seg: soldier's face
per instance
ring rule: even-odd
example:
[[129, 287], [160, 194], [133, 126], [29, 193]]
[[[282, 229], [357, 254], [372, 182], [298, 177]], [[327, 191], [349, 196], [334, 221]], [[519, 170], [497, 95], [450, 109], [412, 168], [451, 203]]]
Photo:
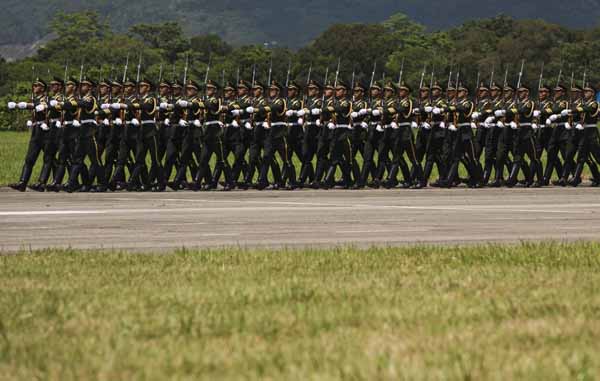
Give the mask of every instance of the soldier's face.
[[253, 91], [254, 97], [258, 97], [262, 96], [263, 91], [262, 88], [255, 88]]
[[363, 91], [359, 89], [355, 89], [357, 90], [354, 90], [353, 95], [355, 99], [361, 99], [363, 96]]
[[134, 89], [134, 87], [132, 86], [125, 86], [124, 89], [125, 94], [127, 95], [131, 95], [133, 93]]
[[488, 91], [486, 90], [480, 90], [479, 93], [479, 98], [484, 98], [488, 96]]
[[577, 99], [581, 98], [581, 92], [577, 91], [572, 91], [571, 93], [571, 97], [575, 99]]
[[511, 91], [505, 91], [504, 95], [504, 99], [508, 100], [509, 99], [513, 97], [513, 92]]
[[182, 93], [182, 88], [180, 87], [174, 87], [173, 89], [172, 87], [172, 92], [174, 96], [180, 96]]
[[65, 89], [66, 93], [70, 95], [71, 94], [73, 94], [75, 90], [75, 86], [72, 84], [68, 84]]
[[386, 98], [390, 98], [394, 95], [394, 91], [389, 89], [385, 89], [384, 92], [384, 97]]
[[163, 96], [167, 96], [169, 94], [170, 90], [171, 89], [167, 86], [161, 86], [159, 90], [160, 95]]
[[227, 89], [226, 91], [225, 89], [224, 96], [228, 99], [232, 99], [234, 96], [234, 91], [231, 89]]
[[441, 96], [441, 91], [438, 89], [434, 89], [432, 92], [433, 97], [437, 98]]
[[539, 99], [543, 101], [544, 99], [545, 101], [548, 97], [548, 92], [545, 90], [540, 90], [539, 95]]
[[237, 92], [238, 92], [238, 96], [242, 97], [248, 94], [248, 89], [245, 87], [238, 87]]
[[291, 97], [292, 98], [297, 96], [297, 89], [293, 88], [289, 88], [288, 91], [288, 97]]
[[467, 92], [464, 90], [460, 90], [458, 93], [458, 97], [461, 98], [465, 98], [467, 96]]
[[272, 88], [270, 89], [269, 90], [269, 96], [272, 98], [274, 98], [278, 96], [279, 92], [279, 90], [277, 89]]
[[42, 93], [44, 88], [43, 86], [36, 84], [37, 85], [33, 85], [33, 90], [34, 94], [38, 95]]
[[102, 86], [99, 88], [100, 94], [101, 95], [107, 95], [109, 91], [109, 87], [107, 86]]
[[374, 88], [370, 90], [371, 92], [371, 96], [374, 97], [379, 97], [380, 93], [380, 90], [376, 88]]
[[563, 92], [559, 90], [560, 91], [555, 91], [554, 94], [554, 99], [556, 100], [562, 97], [563, 96]]
[[207, 86], [206, 92], [207, 96], [213, 96], [215, 94], [216, 90], [216, 88], [211, 86], [209, 86], [208, 88]]
[[60, 92], [62, 87], [61, 86], [61, 85], [56, 83], [51, 85], [51, 92], [56, 94]]
[[408, 92], [408, 91], [404, 89], [400, 89], [399, 91], [399, 95], [402, 99], [403, 98], [407, 97], [409, 93]]
[[421, 90], [420, 93], [420, 98], [423, 99], [427, 99], [429, 96], [429, 91], [427, 90]]
[[81, 93], [86, 94], [91, 90], [91, 88], [89, 84], [81, 84]]
[[112, 86], [111, 89], [112, 94], [115, 95], [119, 95], [121, 92], [121, 87], [119, 86]]
[[333, 94], [333, 89], [332, 89], [329, 88], [325, 90], [325, 96], [327, 97], [331, 97]]
[[198, 94], [198, 90], [197, 89], [192, 87], [188, 87], [187, 89], [186, 87], [186, 93], [187, 97], [193, 97], [197, 95]]
[[519, 99], [524, 100], [522, 99], [526, 99], [529, 95], [529, 92], [525, 90], [518, 92]]
[[346, 95], [346, 89], [344, 88], [337, 88], [336, 91], [336, 97], [339, 98], [344, 98]]
[[498, 90], [492, 90], [491, 92], [491, 96], [494, 98], [496, 98], [500, 95], [500, 91]]
[[451, 90], [447, 91], [447, 97], [450, 99], [452, 99], [456, 97], [456, 91], [454, 90]]
[[586, 100], [588, 100], [592, 98], [595, 94], [593, 91], [587, 90], [584, 92], [584, 96]]
[[314, 96], [318, 95], [318, 88], [316, 87], [309, 87], [308, 91], [308, 95], [311, 97], [316, 97]]

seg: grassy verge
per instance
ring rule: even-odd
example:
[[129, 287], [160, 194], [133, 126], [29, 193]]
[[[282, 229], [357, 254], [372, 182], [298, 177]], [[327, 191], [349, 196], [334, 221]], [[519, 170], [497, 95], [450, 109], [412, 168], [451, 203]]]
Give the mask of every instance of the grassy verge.
[[600, 340], [600, 243], [547, 244], [511, 246], [452, 247], [425, 247], [358, 250], [343, 247], [335, 250], [261, 251], [222, 250], [214, 251], [180, 251], [171, 255], [136, 255], [112, 252], [49, 251], [0, 257], [0, 378], [5, 379], [254, 379], [534, 379], [591, 379], [600, 373], [597, 344]]

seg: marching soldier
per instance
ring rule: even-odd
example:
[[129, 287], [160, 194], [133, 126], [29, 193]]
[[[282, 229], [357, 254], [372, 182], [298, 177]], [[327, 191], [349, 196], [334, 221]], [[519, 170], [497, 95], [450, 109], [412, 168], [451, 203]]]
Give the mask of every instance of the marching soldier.
[[307, 89], [307, 99], [302, 110], [299, 110], [296, 115], [301, 118], [305, 118], [302, 146], [302, 163], [299, 180], [298, 182], [299, 186], [303, 186], [314, 181], [315, 176], [315, 172], [313, 164], [313, 159], [317, 151], [319, 127], [320, 127], [320, 111], [322, 108], [322, 100], [320, 94], [322, 86], [317, 80], [310, 80]]
[[[96, 129], [96, 140], [98, 147], [98, 153], [99, 157], [102, 157], [108, 143], [108, 139], [110, 132], [110, 120], [104, 114], [101, 109], [98, 112], [98, 123]], [[100, 106], [111, 103], [110, 101], [111, 97], [111, 85], [109, 80], [101, 79], [98, 84], [98, 97], [97, 101]]]
[[[228, 119], [225, 138], [225, 158], [229, 157], [229, 153], [233, 153], [234, 157], [231, 179], [234, 185], [239, 185], [240, 174], [247, 172], [248, 166], [245, 157], [248, 149], [251, 130], [246, 127], [250, 125], [250, 115], [245, 110], [252, 105], [252, 100], [248, 93], [252, 87], [251, 84], [244, 80], [240, 80], [237, 86], [237, 97], [231, 105], [232, 109], [230, 113], [234, 118]], [[226, 97], [230, 95], [226, 90]]]
[[[596, 164], [588, 160], [591, 153], [595, 153], [596, 160], [598, 159], [599, 153], [598, 133], [597, 129], [600, 110], [598, 103], [595, 99], [596, 89], [588, 85], [583, 88], [584, 95], [582, 101], [576, 103], [571, 111], [573, 115], [579, 115], [580, 117], [577, 121], [576, 130], [580, 132], [581, 136], [578, 142], [577, 153], [577, 165], [570, 185], [577, 186], [582, 182], [581, 177], [586, 161], [593, 168]], [[598, 182], [597, 169], [594, 171], [596, 175], [594, 180]]]
[[[111, 107], [113, 103], [123, 103], [122, 92], [123, 87], [121, 83], [115, 79], [110, 82], [110, 90], [109, 97], [100, 101], [101, 105], [99, 113], [102, 124], [109, 124], [108, 131], [106, 138], [105, 158], [104, 162], [105, 166], [105, 175], [108, 180], [112, 178], [113, 169], [117, 163], [119, 148], [123, 135], [124, 128], [120, 110]], [[114, 189], [109, 182], [109, 189]]]
[[[421, 105], [420, 115], [427, 115], [426, 120], [422, 124], [422, 128], [431, 130], [428, 136], [428, 140], [425, 147], [426, 159], [423, 177], [422, 186], [425, 187], [430, 179], [434, 164], [438, 167], [439, 178], [443, 179], [447, 177], [446, 167], [446, 163], [444, 159], [444, 144], [446, 133], [445, 117], [444, 112], [448, 106], [442, 95], [443, 89], [436, 81], [431, 89], [431, 93], [432, 97], [431, 101]], [[439, 180], [437, 180], [436, 185], [439, 184]]]
[[559, 179], [562, 177], [563, 169], [559, 156], [559, 152], [564, 161], [567, 154], [567, 144], [569, 140], [570, 132], [570, 125], [568, 121], [568, 117], [569, 101], [566, 97], [566, 88], [560, 84], [554, 88], [554, 98], [552, 115], [549, 118], [550, 122], [556, 126], [552, 128], [552, 134], [548, 143], [547, 156], [547, 164], [544, 175], [544, 184], [548, 185], [556, 168]]
[[[550, 145], [550, 141], [553, 133], [552, 122], [550, 119], [553, 113], [553, 103], [550, 97], [551, 90], [549, 86], [542, 83], [538, 91], [538, 102], [534, 117], [537, 126], [536, 139], [536, 154], [538, 158], [542, 157], [544, 151], [548, 152]], [[548, 186], [546, 175], [544, 174], [543, 180], [541, 185]], [[562, 174], [562, 165], [559, 160], [557, 170]]]
[[[44, 147], [44, 136], [51, 129], [46, 122], [46, 112], [48, 108], [48, 99], [46, 94], [47, 84], [42, 80], [37, 78], [32, 85], [32, 96], [30, 102], [9, 102], [8, 108], [12, 110], [17, 108], [21, 110], [31, 110], [32, 118], [26, 123], [31, 130], [31, 135], [26, 155], [19, 182], [8, 185], [13, 189], [24, 192], [30, 179], [36, 162], [40, 153]], [[51, 156], [49, 165], [51, 166], [53, 158]]]
[[475, 104], [476, 110], [472, 115], [474, 124], [475, 134], [474, 140], [475, 154], [477, 160], [479, 162], [484, 151], [486, 139], [490, 129], [485, 127], [485, 120], [493, 115], [493, 107], [492, 100], [489, 98], [490, 94], [490, 89], [482, 81], [477, 90], [478, 94], [477, 95]]
[[334, 107], [334, 91], [335, 91], [333, 83], [327, 82], [324, 86], [324, 100], [319, 110], [312, 110], [320, 116], [317, 148], [316, 152], [317, 160], [314, 179], [311, 185], [312, 189], [318, 189], [323, 185], [322, 182], [325, 173], [329, 167], [329, 152], [331, 141], [331, 135], [330, 131], [327, 127], [332, 120], [333, 114], [330, 110]]
[[359, 152], [364, 160], [365, 154], [364, 155], [365, 143], [367, 138], [368, 122], [368, 102], [365, 98], [365, 94], [367, 87], [363, 84], [358, 82], [354, 85], [352, 101], [351, 126], [352, 128], [350, 134], [351, 153], [352, 175], [354, 182], [354, 187], [359, 187], [361, 176], [361, 169], [356, 158]]
[[251, 139], [249, 149], [249, 166], [242, 189], [246, 189], [252, 185], [256, 170], [261, 168], [261, 156], [264, 146], [265, 139], [267, 134], [264, 127], [264, 122], [266, 121], [267, 115], [265, 107], [267, 106], [267, 101], [264, 95], [266, 86], [260, 82], [256, 82], [253, 87], [254, 96], [252, 106], [246, 107], [246, 112], [252, 117], [248, 127], [251, 129]]
[[[382, 124], [382, 119], [381, 110], [384, 106], [384, 101], [382, 97], [382, 85], [376, 81], [369, 90], [371, 98], [368, 111], [369, 115], [369, 123], [364, 152], [364, 161], [361, 176], [357, 186], [359, 188], [363, 188], [367, 183], [369, 176], [372, 175], [373, 179], [373, 187], [378, 188], [381, 182], [381, 177], [378, 177], [379, 171], [374, 161], [375, 154], [384, 136], [384, 130]], [[388, 164], [380, 153], [378, 159], [378, 165], [385, 166]]]
[[172, 97], [172, 93], [173, 84], [168, 81], [163, 79], [158, 83], [158, 90], [157, 103], [159, 108], [156, 113], [157, 137], [158, 151], [157, 155], [161, 163], [164, 160], [168, 143], [172, 132], [171, 124], [169, 118], [172, 112], [166, 108], [159, 107], [164, 104], [168, 105]]
[[166, 133], [167, 141], [164, 163], [164, 175], [166, 180], [169, 181], [174, 168], [177, 168], [179, 161], [179, 154], [182, 148], [182, 144], [184, 128], [179, 124], [184, 116], [184, 110], [178, 106], [179, 101], [184, 100], [183, 89], [183, 85], [177, 80], [172, 83], [171, 88], [170, 97], [167, 102], [163, 102], [159, 105], [161, 110], [168, 117], [163, 121], [164, 127], [168, 132]]
[[287, 106], [288, 110], [286, 113], [288, 124], [288, 129], [287, 140], [289, 145], [291, 169], [293, 169], [293, 173], [289, 173], [288, 175], [293, 176], [287, 179], [291, 188], [296, 188], [298, 179], [296, 177], [295, 168], [293, 164], [293, 155], [295, 154], [301, 164], [303, 157], [302, 151], [304, 130], [304, 118], [305, 114], [303, 111], [302, 116], [297, 115], [299, 111], [304, 109], [304, 103], [302, 98], [300, 95], [302, 92], [302, 86], [295, 81], [291, 81], [288, 85], [287, 92]]
[[582, 88], [577, 85], [572, 85], [570, 91], [570, 98], [569, 107], [561, 112], [561, 116], [566, 117], [565, 129], [568, 135], [564, 160], [564, 165], [562, 174], [556, 185], [565, 186], [569, 184], [569, 178], [576, 166], [575, 159], [579, 142], [583, 135], [581, 129], [576, 129], [576, 121], [579, 121], [581, 116], [578, 110], [583, 102], [582, 97]]

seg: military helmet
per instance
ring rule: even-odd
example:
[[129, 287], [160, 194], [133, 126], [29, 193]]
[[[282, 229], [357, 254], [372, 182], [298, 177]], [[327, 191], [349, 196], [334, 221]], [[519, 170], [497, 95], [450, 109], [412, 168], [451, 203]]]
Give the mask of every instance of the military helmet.
[[123, 85], [120, 81], [116, 80], [111, 80], [110, 83], [111, 86], [114, 87], [123, 87]]
[[519, 92], [525, 92], [523, 91], [531, 92], [531, 90], [530, 86], [529, 86], [525, 84], [521, 84], [517, 90]]
[[514, 92], [516, 91], [515, 87], [509, 84], [506, 84], [503, 89], [504, 92]]
[[490, 89], [484, 82], [481, 82], [478, 87], [478, 91], [488, 91], [489, 93]]
[[64, 80], [60, 78], [55, 76], [55, 78], [54, 76], [50, 82], [50, 85], [57, 85], [64, 86]]
[[378, 81], [376, 81], [371, 84], [370, 89], [375, 89], [382, 90], [383, 88], [382, 84]]
[[560, 92], [558, 91], [565, 92], [567, 91], [567, 87], [562, 84], [558, 84], [553, 90], [555, 92]]
[[398, 85], [397, 85], [391, 81], [388, 81], [384, 84], [383, 89], [386, 90], [392, 91], [394, 92], [398, 90], [399, 89]]
[[323, 88], [323, 85], [319, 82], [316, 80], [312, 80], [312, 78], [309, 82], [307, 87], [309, 88], [314, 87], [312, 88], [316, 88], [320, 90]]
[[178, 80], [175, 80], [171, 85], [171, 86], [173, 89], [178, 88], [183, 88], [183, 84]]
[[302, 89], [302, 86], [297, 82], [293, 80], [288, 83], [288, 89], [295, 89], [299, 91], [303, 90]]
[[571, 85], [570, 92], [581, 92], [583, 91], [582, 87], [576, 84], [575, 83], [572, 87]]
[[230, 81], [227, 81], [223, 89], [225, 91], [235, 91], [236, 89], [236, 87], [234, 83]]
[[160, 81], [158, 87], [169, 87], [169, 88], [173, 87], [172, 83], [169, 81], [164, 79]]
[[419, 91], [423, 92], [432, 90], [430, 88], [430, 85], [424, 81], [419, 90]]
[[456, 91], [456, 87], [454, 83], [450, 81], [447, 86], [446, 92], [447, 91]]
[[136, 87], [137, 85], [137, 83], [135, 81], [128, 77], [128, 79], [127, 77], [123, 83], [123, 86], [126, 87]]
[[324, 89], [328, 89], [332, 90], [334, 89], [334, 85], [332, 81], [330, 80], [328, 80], [324, 85]]
[[539, 92], [544, 91], [551, 92], [551, 87], [544, 83], [542, 84], [541, 85], [538, 90]]
[[103, 78], [98, 82], [98, 86], [101, 87], [110, 87], [110, 80]]
[[590, 91], [594, 93], [598, 92], [597, 91], [595, 87], [589, 84], [586, 84], [583, 89], [585, 91]]

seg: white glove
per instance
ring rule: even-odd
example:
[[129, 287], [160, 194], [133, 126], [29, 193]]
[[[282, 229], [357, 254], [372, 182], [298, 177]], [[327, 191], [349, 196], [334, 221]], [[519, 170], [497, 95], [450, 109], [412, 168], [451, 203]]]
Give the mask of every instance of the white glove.
[[81, 127], [81, 124], [79, 120], [73, 120], [73, 127], [77, 127], [77, 128]]
[[35, 109], [37, 112], [41, 112], [45, 110], [46, 108], [47, 107], [43, 104], [38, 104], [35, 108]]
[[304, 123], [304, 122], [303, 118], [299, 118], [297, 122], [299, 126], [300, 125], [303, 125]]
[[110, 125], [110, 123], [108, 119], [105, 119], [102, 121], [103, 125], [108, 126]]
[[496, 125], [498, 128], [504, 128], [505, 126], [503, 122], [499, 121], [498, 121]]
[[54, 108], [58, 106], [59, 102], [57, 100], [53, 99], [49, 102], [50, 107], [53, 107]]
[[178, 106], [182, 108], [187, 108], [189, 106], [189, 102], [188, 102], [184, 100], [179, 100], [177, 103]]
[[471, 122], [470, 127], [471, 125], [471, 129], [477, 129], [477, 124], [473, 122]]
[[330, 122], [330, 123], [327, 124], [328, 129], [333, 130], [336, 128], [335, 124]]
[[182, 119], [180, 119], [179, 123], [178, 123], [180, 127], [184, 127], [188, 126], [188, 125], [187, 121], [186, 121]]
[[234, 116], [239, 116], [241, 112], [241, 110], [237, 109], [233, 109], [232, 111], [231, 109], [231, 114]]
[[248, 130], [252, 130], [252, 126], [250, 122], [246, 122], [244, 125], [244, 127]]
[[[110, 108], [110, 104], [102, 104], [101, 107], [102, 110], [105, 110]], [[51, 101], [50, 104], [53, 108], [54, 107], [52, 103], [52, 102], [56, 102], [55, 101]]]
[[418, 128], [418, 124], [414, 121], [412, 121], [411, 124], [411, 128], [415, 129]]
[[170, 119], [168, 118], [166, 118], [163, 123], [164, 123], [165, 126], [170, 126]]
[[368, 124], [367, 123], [363, 121], [363, 122], [360, 123], [360, 126], [365, 129], [366, 129], [368, 128]]
[[47, 131], [51, 128], [44, 122], [40, 124], [40, 128], [45, 131]]
[[384, 132], [384, 129], [383, 128], [379, 123], [376, 128], [376, 131], [380, 132]]
[[496, 110], [494, 113], [495, 116], [498, 117], [503, 117], [505, 114], [505, 110]]
[[17, 104], [14, 102], [8, 102], [8, 109], [12, 110], [16, 108]]
[[320, 115], [321, 113], [321, 109], [317, 108], [313, 108], [311, 111], [311, 113], [313, 116]]
[[517, 123], [513, 121], [511, 121], [510, 124], [509, 123], [511, 129], [517, 129], [518, 127]]
[[169, 104], [165, 102], [161, 102], [163, 103], [160, 103], [159, 108], [160, 106], [160, 109], [164, 110], [168, 109]]
[[494, 125], [495, 124], [491, 123], [484, 122], [483, 127], [484, 125], [484, 128], [488, 129], [493, 127]]
[[296, 114], [299, 117], [303, 117], [306, 113], [307, 112], [303, 109], [299, 110], [298, 110]]
[[556, 121], [559, 117], [558, 115], [554, 114], [550, 116], [549, 119], [552, 122]]
[[571, 113], [572, 113], [570, 109], [565, 109], [561, 111], [561, 116], [563, 116], [563, 117], [571, 115]]
[[358, 112], [360, 116], [363, 116], [368, 114], [368, 110], [366, 109], [360, 109]]
[[479, 119], [480, 115], [480, 113], [478, 112], [473, 112], [471, 116], [472, 120], [475, 120]]
[[55, 124], [56, 127], [60, 129], [61, 127], [62, 129], [62, 125], [61, 121], [57, 121]]
[[358, 118], [359, 115], [358, 112], [352, 112], [350, 115], [352, 119], [354, 119]]
[[17, 105], [18, 108], [21, 109], [26, 109], [27, 107], [27, 103], [25, 102], [19, 102]]
[[377, 109], [373, 109], [375, 110], [372, 110], [372, 115], [377, 117], [378, 116], [382, 115], [381, 114], [381, 111]]
[[316, 126], [320, 127], [321, 125], [321, 120], [319, 119], [317, 119], [315, 123], [316, 125]]
[[30, 120], [28, 120], [26, 124], [28, 128], [34, 127], [33, 126], [33, 122]]
[[584, 130], [584, 126], [582, 124], [578, 123], [575, 128], [577, 130]]
[[233, 120], [231, 124], [231, 126], [235, 128], [239, 128], [239, 125], [237, 121], [235, 120]]
[[551, 123], [552, 125], [552, 122], [550, 118], [549, 117], [546, 121], [546, 125], [549, 126]]
[[433, 111], [433, 107], [431, 106], [426, 106], [424, 109], [426, 113], [431, 113]]
[[250, 106], [246, 108], [246, 112], [250, 114], [254, 113], [255, 111], [253, 107], [251, 106]]
[[532, 129], [537, 130], [539, 128], [538, 124], [534, 123], [532, 123]]
[[448, 130], [453, 131], [453, 132], [457, 131], [457, 129], [455, 125], [454, 124], [450, 124], [448, 128]]
[[446, 125], [445, 122], [442, 121], [442, 123], [441, 121], [439, 127], [443, 129], [446, 129]]
[[124, 123], [123, 122], [121, 118], [116, 118], [114, 122], [115, 125], [120, 126]]
[[440, 108], [436, 107], [434, 107], [432, 111], [432, 113], [435, 115], [437, 115], [441, 114], [442, 110]]
[[296, 111], [294, 110], [287, 110], [285, 114], [287, 118], [288, 117], [291, 117], [295, 115], [296, 113]]
[[265, 121], [265, 122], [262, 123], [263, 128], [268, 130], [269, 128], [270, 130], [270, 126], [269, 123]]
[[200, 120], [197, 119], [193, 121], [193, 125], [196, 127], [201, 127], [202, 125], [200, 121]]
[[533, 115], [533, 117], [537, 118], [541, 115], [541, 111], [537, 110], [534, 110]]
[[392, 122], [390, 125], [391, 128], [394, 129], [399, 129], [399, 127], [397, 123], [396, 122]]
[[120, 110], [121, 108], [121, 104], [119, 103], [112, 103], [111, 106], [112, 109], [115, 110]]
[[430, 130], [431, 129], [431, 125], [429, 123], [425, 122], [423, 124], [422, 122], [422, 127], [427, 130]]
[[131, 121], [131, 124], [135, 126], [139, 126], [140, 124], [139, 120], [137, 118], [133, 118]]
[[570, 123], [568, 122], [566, 122], [564, 126], [565, 126], [565, 129], [570, 130], [572, 129], [572, 127]]
[[487, 118], [486, 118], [484, 122], [488, 124], [492, 124], [494, 122], [495, 118], [491, 116]]

